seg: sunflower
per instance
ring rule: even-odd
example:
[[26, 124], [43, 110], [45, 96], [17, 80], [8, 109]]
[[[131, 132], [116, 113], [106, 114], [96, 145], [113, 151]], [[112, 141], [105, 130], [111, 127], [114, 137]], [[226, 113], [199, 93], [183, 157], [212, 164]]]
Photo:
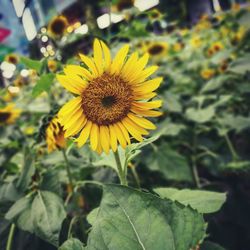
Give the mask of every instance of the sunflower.
[[112, 6], [112, 10], [116, 12], [118, 11], [122, 11], [133, 7], [134, 5], [135, 0], [119, 0], [116, 5]]
[[49, 153], [57, 149], [64, 148], [66, 147], [66, 140], [65, 140], [63, 128], [60, 123], [57, 116], [50, 121], [50, 122], [46, 129], [46, 140], [48, 151]]
[[147, 135], [149, 130], [156, 129], [155, 125], [143, 117], [157, 117], [162, 113], [151, 109], [158, 108], [162, 105], [162, 100], [147, 101], [157, 95], [153, 91], [158, 88], [162, 80], [160, 77], [148, 80], [146, 79], [157, 70], [158, 66], [152, 66], [145, 68], [149, 58], [148, 53], [139, 58], [137, 52], [132, 53], [130, 57], [127, 59], [129, 49], [128, 45], [123, 46], [118, 52], [112, 61], [110, 51], [103, 41], [95, 39], [94, 44], [94, 54], [93, 58], [80, 54], [81, 59], [88, 69], [80, 66], [72, 65], [66, 66], [64, 70], [65, 75], [57, 75], [58, 81], [69, 91], [77, 95], [77, 97], [71, 100], [62, 107], [58, 114], [60, 121], [64, 128], [66, 137], [72, 136], [81, 133], [76, 140], [79, 147], [83, 146], [89, 137], [91, 148], [99, 153], [104, 151], [108, 154], [111, 149], [115, 152], [119, 143], [124, 148], [131, 143], [131, 136], [138, 141], [143, 141], [143, 135]]
[[202, 78], [207, 80], [213, 77], [215, 73], [215, 70], [208, 68], [204, 69], [203, 69], [200, 74]]
[[146, 47], [146, 49], [145, 49], [148, 54], [153, 57], [158, 57], [163, 56], [167, 54], [169, 48], [168, 43], [164, 42], [153, 42], [149, 43]]
[[202, 44], [202, 41], [200, 37], [201, 36], [195, 35], [193, 36], [192, 37], [189, 42], [191, 46], [191, 47], [195, 48], [199, 48]]
[[8, 62], [9, 63], [15, 64], [16, 65], [19, 61], [19, 57], [15, 54], [10, 54], [6, 56], [5, 55], [4, 61]]
[[61, 15], [62, 16], [57, 16], [52, 19], [48, 25], [48, 31], [49, 35], [55, 38], [60, 37], [65, 33], [69, 24], [68, 25], [68, 21], [66, 17]]
[[10, 103], [5, 107], [4, 108], [0, 108], [0, 125], [13, 124], [20, 115], [21, 111], [20, 109], [16, 109], [14, 108], [14, 104]]
[[51, 72], [53, 73], [56, 72], [57, 68], [57, 62], [54, 60], [48, 60], [47, 64], [48, 68], [50, 71]]

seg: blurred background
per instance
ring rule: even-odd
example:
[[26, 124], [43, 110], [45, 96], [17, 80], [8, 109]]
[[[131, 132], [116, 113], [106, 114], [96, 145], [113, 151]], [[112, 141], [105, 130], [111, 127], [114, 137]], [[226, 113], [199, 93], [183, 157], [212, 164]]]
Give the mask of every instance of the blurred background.
[[[180, 188], [198, 188], [216, 191], [227, 192], [228, 198], [221, 211], [216, 214], [206, 215], [208, 225], [208, 239], [224, 247], [215, 249], [244, 250], [250, 249], [250, 140], [250, 113], [250, 42], [250, 8], [248, 0], [111, 0], [0, 0], [0, 113], [6, 114], [5, 106], [12, 102], [24, 112], [9, 122], [4, 115], [0, 116], [0, 215], [4, 215], [14, 202], [41, 184], [41, 189], [51, 190], [65, 199], [69, 193], [67, 182], [63, 168], [64, 160], [59, 151], [47, 153], [45, 139], [37, 139], [41, 135], [48, 124], [49, 118], [57, 112], [59, 106], [65, 103], [69, 96], [55, 80], [55, 74], [61, 72], [64, 64], [79, 64], [78, 52], [91, 53], [93, 38], [98, 37], [108, 43], [113, 53], [122, 43], [131, 43], [131, 51], [137, 51], [141, 54], [147, 52], [151, 55], [150, 63], [160, 65], [158, 75], [164, 78], [164, 83], [160, 86], [159, 95], [164, 101], [163, 116], [153, 121], [159, 126], [160, 139], [145, 148], [129, 168], [129, 182], [131, 186], [144, 188], [150, 190], [158, 186], [168, 186]], [[95, 167], [101, 165], [88, 149], [76, 149], [72, 143], [68, 149], [70, 162], [75, 179], [79, 181], [86, 179], [103, 182], [117, 182], [117, 176], [111, 168]], [[67, 214], [72, 217], [76, 214], [83, 217], [99, 204], [101, 195], [99, 188], [85, 187], [79, 190], [79, 201], [76, 209], [71, 203], [67, 208]], [[15, 235], [15, 250], [44, 250], [57, 248], [34, 235], [18, 229]], [[23, 191], [16, 188], [15, 183], [21, 172], [23, 161], [27, 155], [35, 155], [35, 168], [27, 175], [29, 179]], [[5, 244], [10, 224], [1, 217], [0, 224], [0, 250], [5, 249]], [[75, 234], [82, 242], [86, 242], [87, 235], [86, 222], [83, 232], [78, 227]], [[66, 239], [62, 229], [60, 233], [61, 242]], [[26, 156], [23, 152], [24, 146], [30, 149]], [[12, 113], [12, 107], [7, 112]]]

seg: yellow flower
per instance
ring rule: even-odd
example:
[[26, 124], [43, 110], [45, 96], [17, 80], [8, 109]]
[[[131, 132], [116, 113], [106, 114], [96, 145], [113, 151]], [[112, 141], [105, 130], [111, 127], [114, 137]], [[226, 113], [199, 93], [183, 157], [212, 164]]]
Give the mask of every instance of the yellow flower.
[[6, 56], [5, 56], [4, 60], [9, 63], [15, 64], [15, 65], [19, 62], [19, 58], [18, 55], [14, 54], [10, 54]]
[[65, 34], [66, 31], [69, 24], [68, 25], [68, 21], [66, 17], [61, 15], [62, 16], [57, 16], [52, 19], [48, 25], [48, 31], [49, 35], [55, 38], [61, 37], [61, 36]]
[[163, 17], [164, 15], [157, 9], [156, 8], [152, 10], [149, 14], [149, 18], [153, 20], [158, 19], [164, 18]]
[[212, 69], [206, 68], [208, 69], [203, 69], [200, 74], [201, 74], [201, 76], [202, 78], [207, 80], [213, 77], [215, 73], [216, 72]]
[[232, 38], [231, 40], [233, 45], [239, 43], [244, 37], [246, 33], [246, 30], [242, 25], [237, 32], [233, 34]]
[[62, 107], [58, 114], [61, 123], [65, 131], [65, 137], [73, 136], [81, 132], [76, 140], [79, 147], [83, 146], [90, 137], [91, 148], [99, 153], [104, 151], [108, 154], [111, 149], [115, 152], [119, 143], [124, 148], [131, 143], [131, 136], [138, 141], [143, 141], [143, 135], [147, 135], [149, 130], [156, 129], [155, 125], [143, 117], [157, 117], [162, 113], [151, 109], [159, 108], [162, 104], [162, 100], [147, 101], [156, 96], [155, 90], [159, 87], [162, 80], [160, 77], [148, 80], [146, 79], [150, 76], [157, 70], [157, 66], [146, 67], [149, 57], [148, 53], [138, 58], [138, 52], [135, 52], [128, 58], [129, 45], [124, 45], [112, 60], [110, 51], [104, 42], [95, 38], [94, 45], [94, 56], [90, 58], [80, 53], [81, 59], [88, 69], [75, 65], [69, 65], [64, 68], [65, 75], [57, 75], [58, 81], [69, 91], [77, 96]]
[[21, 111], [20, 109], [16, 109], [14, 108], [14, 104], [10, 103], [12, 104], [9, 104], [5, 107], [4, 108], [0, 108], [0, 125], [13, 124], [20, 115]]
[[23, 86], [28, 84], [28, 80], [23, 77], [20, 75], [18, 75], [14, 81], [15, 82], [13, 82], [16, 87], [23, 87]]
[[66, 141], [64, 135], [63, 127], [61, 125], [57, 116], [53, 118], [46, 129], [46, 138], [47, 148], [49, 153], [57, 149], [64, 148], [66, 147]]
[[35, 130], [35, 127], [33, 126], [29, 126], [24, 129], [24, 133], [27, 135], [31, 135], [34, 134]]
[[164, 42], [150, 42], [149, 44], [145, 46], [144, 50], [151, 56], [154, 57], [158, 57], [156, 58], [163, 56], [165, 56], [167, 54], [169, 46], [168, 47], [168, 43]]
[[57, 69], [57, 62], [54, 60], [48, 60], [47, 65], [48, 65], [48, 69], [52, 72], [54, 73]]
[[180, 52], [183, 48], [184, 46], [185, 45], [179, 42], [176, 42], [173, 46], [174, 53], [175, 52]]
[[196, 35], [194, 35], [190, 40], [190, 45], [194, 48], [199, 48], [201, 46], [202, 42], [200, 36]]
[[184, 28], [180, 30], [179, 31], [179, 32], [181, 36], [185, 36], [189, 33], [189, 29], [185, 28]]
[[213, 43], [208, 50], [207, 54], [209, 55], [207, 56], [211, 56], [220, 51], [224, 48], [224, 45], [220, 42], [219, 41], [214, 43]]

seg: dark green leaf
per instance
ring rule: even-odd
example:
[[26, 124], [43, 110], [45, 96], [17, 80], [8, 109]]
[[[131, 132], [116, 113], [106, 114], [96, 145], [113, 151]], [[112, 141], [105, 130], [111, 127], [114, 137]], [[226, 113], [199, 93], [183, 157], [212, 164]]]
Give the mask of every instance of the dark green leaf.
[[167, 198], [173, 200], [173, 201], [177, 201], [185, 205], [189, 205], [194, 209], [201, 213], [212, 213], [218, 211], [226, 200], [226, 194], [224, 193], [212, 192], [210, 191], [196, 190], [185, 189], [179, 190], [175, 188], [157, 188], [153, 190], [163, 198]]
[[131, 188], [115, 185], [105, 185], [103, 197], [98, 214], [94, 223], [88, 239], [87, 249], [103, 250], [106, 249], [125, 249], [129, 250], [154, 249], [183, 250], [189, 249], [197, 245], [204, 238], [206, 226], [202, 217], [199, 213], [189, 207], [186, 207], [170, 200], [161, 199], [155, 195], [140, 192]]
[[21, 57], [20, 62], [21, 60], [21, 64], [22, 62], [27, 68], [36, 70], [39, 73], [41, 69], [42, 66], [42, 62], [41, 61], [33, 60], [29, 58], [25, 57]]
[[84, 248], [84, 247], [81, 241], [77, 239], [73, 238], [72, 238], [70, 239], [69, 239], [65, 242], [64, 243], [60, 248], [59, 246], [59, 250], [83, 250]]

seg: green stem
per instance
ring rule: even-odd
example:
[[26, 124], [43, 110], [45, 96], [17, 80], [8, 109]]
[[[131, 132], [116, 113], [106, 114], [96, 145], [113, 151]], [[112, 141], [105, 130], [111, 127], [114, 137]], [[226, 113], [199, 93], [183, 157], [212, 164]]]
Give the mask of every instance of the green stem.
[[192, 158], [192, 163], [191, 168], [193, 180], [197, 188], [200, 188], [201, 187], [200, 182], [200, 181], [197, 169], [196, 162], [196, 158], [194, 155]]
[[133, 176], [135, 180], [137, 186], [140, 190], [140, 180], [136, 170], [136, 168], [132, 163], [131, 166], [129, 165]]
[[13, 239], [15, 228], [15, 224], [11, 224], [11, 225], [8, 237], [6, 248], [6, 250], [11, 250], [12, 246]]
[[[115, 153], [114, 151], [114, 155], [117, 167], [118, 173], [118, 174], [120, 181], [121, 185], [123, 185], [127, 186], [127, 182], [125, 172], [126, 174], [126, 170], [125, 168], [123, 171], [122, 166], [119, 155], [118, 150]], [[126, 168], [126, 166], [124, 167]]]
[[238, 156], [230, 139], [229, 138], [228, 134], [227, 133], [224, 135], [225, 141], [226, 139], [227, 144], [232, 156], [233, 161], [236, 161], [238, 158]]
[[70, 223], [67, 236], [67, 239], [71, 238], [71, 232], [74, 224], [76, 220], [76, 217], [73, 217]]
[[71, 187], [72, 191], [74, 188], [72, 174], [69, 166], [69, 162], [65, 151], [66, 150], [62, 149], [63, 156], [65, 160], [65, 164], [68, 177], [69, 181], [69, 183]]

